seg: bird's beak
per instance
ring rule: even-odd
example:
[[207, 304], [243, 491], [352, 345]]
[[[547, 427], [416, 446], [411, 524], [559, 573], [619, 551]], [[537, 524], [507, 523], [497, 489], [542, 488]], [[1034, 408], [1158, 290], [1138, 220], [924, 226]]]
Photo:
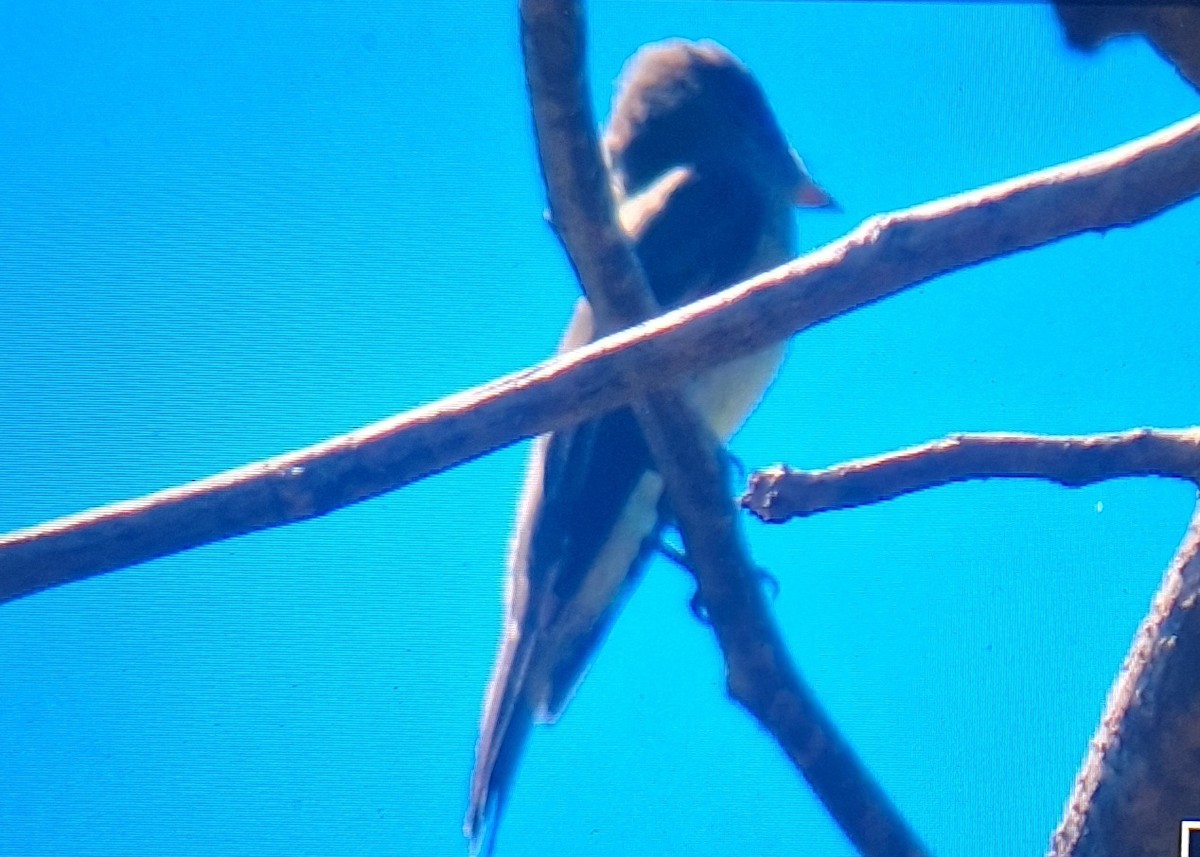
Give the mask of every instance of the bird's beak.
[[843, 209], [829, 193], [812, 179], [799, 156], [793, 150], [792, 154], [800, 179], [792, 195], [792, 201], [798, 207], [823, 209], [833, 212], [841, 212]]
[[797, 188], [792, 198], [797, 207], [825, 209], [834, 212], [841, 212], [842, 208], [828, 192], [808, 177]]

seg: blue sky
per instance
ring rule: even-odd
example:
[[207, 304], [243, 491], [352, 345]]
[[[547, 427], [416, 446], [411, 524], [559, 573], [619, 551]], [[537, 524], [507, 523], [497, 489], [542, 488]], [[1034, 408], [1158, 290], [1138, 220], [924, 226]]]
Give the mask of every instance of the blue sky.
[[[577, 291], [544, 222], [511, 2], [371, 4], [179, 2], [156, 7], [115, 3], [4, 3], [0, 17], [0, 437], [0, 530], [169, 486], [320, 440], [538, 361], [552, 351]], [[526, 448], [522, 443], [399, 492], [309, 523], [225, 542], [0, 607], [0, 855], [457, 854], [477, 718], [499, 627], [504, 553]], [[1076, 491], [1017, 482], [962, 485], [779, 527], [746, 522], [754, 557], [781, 580], [778, 617], [808, 680], [936, 853], [1037, 854], [1046, 846], [1120, 660], [1187, 522], [1195, 492], [1175, 483], [1126, 480]], [[846, 212], [802, 216], [805, 248], [836, 239], [870, 216], [1042, 168], [1138, 137], [1196, 111], [1199, 99], [1140, 42], [1117, 43], [1090, 59], [1065, 50], [1049, 9], [1037, 4], [632, 2], [591, 3], [591, 68], [598, 116], [606, 114], [611, 80], [638, 45], [669, 36], [718, 39], [755, 70], [793, 143]], [[1133, 229], [1077, 238], [947, 277], [799, 336], [779, 380], [732, 448], [749, 465], [823, 466], [964, 430], [1084, 432], [1195, 424], [1200, 208], [1194, 202]], [[689, 580], [656, 562], [559, 726], [536, 732], [503, 828], [499, 854], [851, 854], [850, 849], [771, 742], [725, 698], [715, 643], [688, 613]]]

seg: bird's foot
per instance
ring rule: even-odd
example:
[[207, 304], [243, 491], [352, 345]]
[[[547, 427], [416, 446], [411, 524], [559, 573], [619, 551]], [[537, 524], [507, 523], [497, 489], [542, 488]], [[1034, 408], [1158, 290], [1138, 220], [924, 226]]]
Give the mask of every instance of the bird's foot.
[[[694, 576], [694, 572], [684, 552], [667, 541], [660, 534], [656, 548], [658, 552], [681, 568]], [[709, 624], [707, 613], [700, 599], [699, 590], [697, 587], [689, 601], [689, 607], [694, 617], [703, 624]]]
[[[769, 591], [770, 600], [774, 601], [779, 595], [781, 590], [779, 580], [773, 575], [761, 568], [756, 568], [755, 573], [756, 582], [764, 585]], [[703, 624], [712, 625], [707, 609], [701, 600], [699, 588], [697, 588], [689, 601], [689, 607], [694, 617]]]
[[719, 448], [719, 456], [723, 461], [726, 467], [727, 472], [732, 471], [736, 476], [739, 484], [744, 484], [747, 479], [747, 470], [743, 461], [725, 445]]
[[[668, 542], [660, 535], [657, 542], [656, 548], [658, 552], [681, 568], [694, 576], [694, 571], [687, 558], [685, 552]], [[755, 581], [768, 590], [770, 601], [777, 599], [781, 591], [781, 586], [777, 577], [760, 567], [755, 567], [754, 572]], [[700, 596], [698, 586], [689, 600], [689, 609], [697, 620], [706, 625], [711, 624], [709, 616]]]

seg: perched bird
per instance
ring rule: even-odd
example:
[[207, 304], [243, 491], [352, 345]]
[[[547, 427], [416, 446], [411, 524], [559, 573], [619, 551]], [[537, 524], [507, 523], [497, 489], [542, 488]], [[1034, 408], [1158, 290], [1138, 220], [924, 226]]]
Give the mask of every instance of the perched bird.
[[[508, 615], [484, 710], [464, 830], [475, 852], [492, 850], [496, 826], [532, 723], [554, 721], [563, 711], [609, 627], [639, 578], [669, 515], [661, 482], [632, 412], [626, 408], [534, 441], [509, 556]], [[673, 40], [641, 49], [625, 68], [603, 141], [622, 223], [660, 306], [672, 309], [783, 263], [796, 254], [793, 206], [831, 207], [831, 198], [813, 181], [785, 139], [757, 82], [738, 60], [717, 44]], [[720, 439], [728, 439], [758, 402], [781, 362], [785, 347], [781, 343], [706, 372], [686, 385], [686, 394]], [[592, 341], [598, 334], [590, 305], [581, 298], [559, 349], [568, 350]]]

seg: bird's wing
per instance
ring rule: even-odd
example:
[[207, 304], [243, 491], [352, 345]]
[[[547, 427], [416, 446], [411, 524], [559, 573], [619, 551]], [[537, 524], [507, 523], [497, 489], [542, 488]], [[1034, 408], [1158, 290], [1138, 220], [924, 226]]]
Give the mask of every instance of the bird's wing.
[[[750, 181], [732, 169], [701, 171], [680, 168], [671, 183], [669, 198], [656, 215], [645, 219], [633, 236], [635, 250], [658, 303], [665, 308], [674, 308], [733, 284], [742, 278], [751, 264], [766, 223], [766, 204], [743, 186]], [[643, 196], [660, 193], [660, 182], [652, 186]]]
[[[663, 523], [662, 485], [631, 409], [623, 408], [535, 441], [527, 469], [509, 561], [508, 619], [485, 705], [465, 829], [478, 849], [491, 819], [503, 807], [531, 722], [554, 720], [565, 707], [645, 565]], [[659, 303], [674, 306], [729, 283], [745, 268], [763, 221], [727, 181], [680, 167], [622, 206], [621, 217]], [[597, 330], [589, 305], [581, 299], [559, 350], [568, 350], [591, 340]]]
[[[661, 480], [652, 471], [652, 460], [632, 410], [623, 408], [553, 435], [539, 449], [541, 474], [531, 473], [526, 495], [542, 492], [538, 502], [529, 504], [518, 527], [519, 548], [511, 572], [526, 577], [531, 600], [523, 613], [532, 648], [525, 683], [525, 697], [537, 719], [554, 720], [569, 700], [620, 607], [638, 579], [648, 551], [661, 528]], [[643, 193], [621, 205], [621, 219], [658, 301], [664, 306], [676, 305], [737, 280], [752, 256], [764, 222], [762, 208], [729, 173], [705, 174], [684, 166], [665, 173]], [[588, 305], [582, 301], [563, 346], [572, 347], [595, 327]], [[614, 532], [625, 534], [618, 548], [610, 539]]]
[[[633, 583], [633, 573], [644, 564], [645, 541], [656, 533], [661, 480], [647, 472], [649, 457], [631, 411], [624, 409], [536, 440], [530, 457], [510, 557], [509, 614], [485, 704], [465, 829], [477, 849], [488, 850], [489, 820], [502, 811], [531, 722], [554, 719], [576, 686], [610, 622], [597, 619], [613, 612]], [[624, 524], [633, 534], [618, 547], [605, 549], [604, 536]], [[582, 302], [571, 328], [590, 327], [590, 309]], [[626, 502], [640, 481], [642, 497], [633, 514], [623, 513]]]
[[[469, 809], [463, 826], [473, 853], [490, 854], [497, 826], [492, 820], [501, 815], [533, 718], [524, 694], [530, 659], [539, 641], [535, 619], [547, 602], [547, 577], [552, 571], [532, 561], [534, 538], [541, 532], [540, 544], [545, 544], [553, 528], [537, 525], [546, 519], [546, 508], [555, 509], [558, 495], [569, 488], [547, 474], [562, 474], [574, 448], [587, 448], [590, 435], [585, 424], [534, 439], [527, 464], [508, 561], [506, 622], [485, 700], [470, 791]], [[593, 316], [588, 302], [580, 298], [558, 348], [560, 354], [590, 342], [594, 335]]]

